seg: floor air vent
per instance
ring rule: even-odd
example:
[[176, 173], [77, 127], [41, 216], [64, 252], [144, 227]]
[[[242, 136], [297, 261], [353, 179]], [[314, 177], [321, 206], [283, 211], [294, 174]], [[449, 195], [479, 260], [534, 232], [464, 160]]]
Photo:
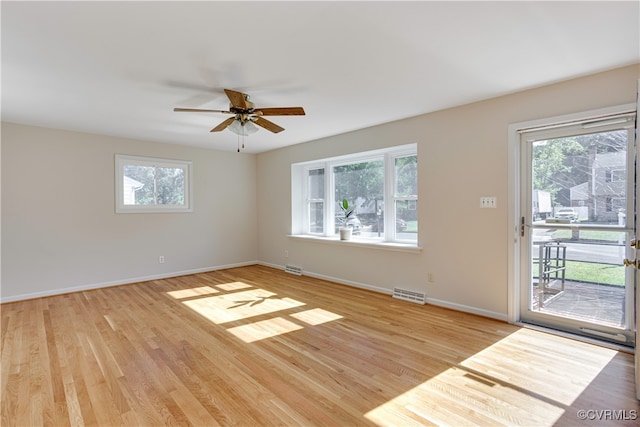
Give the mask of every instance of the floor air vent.
[[301, 276], [302, 274], [302, 267], [295, 266], [291, 265], [286, 265], [285, 268], [285, 272], [289, 272], [288, 273], [297, 275]]
[[416, 303], [421, 304], [426, 304], [426, 294], [422, 292], [418, 292], [404, 289], [400, 288], [394, 288], [392, 296], [397, 299]]

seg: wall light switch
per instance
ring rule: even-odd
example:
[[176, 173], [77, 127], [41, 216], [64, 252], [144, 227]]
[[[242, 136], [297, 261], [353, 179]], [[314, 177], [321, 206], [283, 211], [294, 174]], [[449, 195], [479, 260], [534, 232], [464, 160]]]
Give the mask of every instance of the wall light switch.
[[480, 198], [480, 207], [483, 208], [496, 208], [497, 206], [497, 201], [496, 197], [490, 196], [484, 196]]

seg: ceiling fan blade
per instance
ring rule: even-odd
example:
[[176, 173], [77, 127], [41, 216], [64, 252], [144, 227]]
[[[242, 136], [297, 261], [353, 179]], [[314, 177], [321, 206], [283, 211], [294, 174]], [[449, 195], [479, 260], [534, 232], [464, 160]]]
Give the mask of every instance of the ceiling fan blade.
[[174, 112], [205, 112], [209, 113], [210, 112], [218, 113], [235, 114], [230, 111], [222, 110], [199, 109], [190, 108], [174, 108]]
[[258, 117], [254, 120], [252, 120], [255, 124], [260, 126], [274, 133], [278, 133], [284, 130], [285, 129], [268, 120], [260, 117]]
[[301, 107], [278, 107], [276, 108], [259, 108], [255, 109], [255, 113], [259, 115], [266, 116], [275, 116], [280, 115], [278, 116], [293, 115], [305, 115], [305, 110]]
[[217, 132], [221, 131], [225, 129], [234, 122], [235, 118], [236, 117], [230, 117], [209, 131], [212, 132]]
[[235, 91], [227, 89], [224, 90], [230, 101], [233, 107], [245, 110], [249, 108], [246, 102], [246, 95], [240, 92]]

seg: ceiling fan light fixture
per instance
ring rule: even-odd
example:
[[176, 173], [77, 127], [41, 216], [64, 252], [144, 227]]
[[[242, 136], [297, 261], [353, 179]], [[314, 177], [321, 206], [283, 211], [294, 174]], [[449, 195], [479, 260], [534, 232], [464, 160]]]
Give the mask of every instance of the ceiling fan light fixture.
[[237, 135], [246, 136], [250, 135], [258, 131], [258, 127], [254, 125], [251, 121], [240, 122], [239, 120], [235, 120], [231, 125], [229, 125], [228, 129]]

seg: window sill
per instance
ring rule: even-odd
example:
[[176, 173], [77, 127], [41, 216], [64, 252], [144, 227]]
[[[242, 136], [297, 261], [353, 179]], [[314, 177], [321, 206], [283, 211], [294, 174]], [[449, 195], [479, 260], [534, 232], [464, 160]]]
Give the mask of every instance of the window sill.
[[393, 242], [371, 241], [354, 237], [350, 240], [340, 240], [338, 236], [332, 237], [309, 235], [287, 235], [290, 239], [315, 242], [324, 244], [348, 246], [359, 247], [383, 250], [403, 252], [416, 253], [422, 252], [422, 247], [409, 243]]

